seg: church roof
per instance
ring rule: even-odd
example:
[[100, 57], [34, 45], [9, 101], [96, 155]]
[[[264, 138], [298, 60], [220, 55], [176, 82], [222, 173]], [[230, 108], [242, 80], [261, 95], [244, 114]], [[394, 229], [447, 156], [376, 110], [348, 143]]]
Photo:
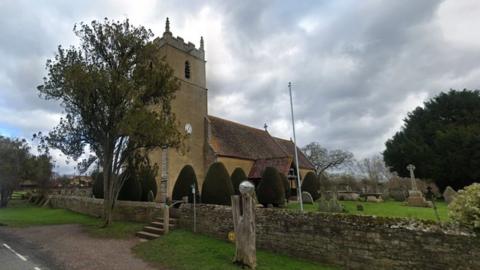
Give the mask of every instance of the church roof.
[[[253, 160], [270, 160], [274, 159], [283, 160], [291, 160], [294, 156], [294, 146], [293, 142], [271, 136], [267, 131], [251, 127], [227, 120], [209, 115], [208, 117], [211, 135], [210, 140], [210, 144], [216, 154], [220, 156]], [[315, 167], [310, 162], [297, 147], [299, 156], [299, 167], [306, 169], [312, 169]], [[273, 161], [267, 161], [258, 163], [258, 166], [262, 166]]]
[[282, 173], [286, 176], [288, 176], [290, 168], [292, 162], [292, 158], [288, 157], [284, 158], [260, 159], [256, 160], [251, 169], [248, 176], [249, 179], [257, 179], [262, 178], [262, 173], [264, 172], [267, 167], [272, 167], [277, 168], [278, 172]]
[[[297, 151], [299, 163], [299, 167], [301, 168], [308, 169], [314, 169], [314, 165], [311, 162], [297, 146]], [[279, 138], [274, 137], [275, 140], [284, 147], [284, 148], [294, 159], [294, 154], [295, 148], [294, 144], [291, 140], [287, 140]]]

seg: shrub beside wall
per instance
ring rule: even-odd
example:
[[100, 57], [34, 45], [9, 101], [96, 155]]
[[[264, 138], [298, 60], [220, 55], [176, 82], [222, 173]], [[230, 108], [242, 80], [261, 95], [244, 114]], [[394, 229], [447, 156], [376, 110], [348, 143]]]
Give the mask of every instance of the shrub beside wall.
[[449, 212], [450, 217], [456, 222], [460, 224], [471, 228], [476, 230], [480, 232], [480, 183], [475, 183], [459, 191], [454, 199], [448, 207], [450, 211]]
[[236, 195], [240, 195], [239, 188], [240, 183], [243, 181], [247, 180], [247, 177], [244, 171], [240, 168], [236, 168], [232, 173], [231, 178], [232, 183], [234, 191], [234, 192]]
[[271, 167], [267, 167], [262, 175], [262, 179], [258, 187], [257, 192], [257, 196], [259, 203], [267, 207], [269, 203], [276, 207], [284, 205], [285, 201], [285, 190], [284, 185], [278, 172], [275, 168]]
[[[157, 186], [156, 179], [157, 171], [158, 171], [156, 167], [144, 166], [142, 166], [138, 172], [137, 176], [140, 182], [142, 191], [141, 200], [144, 201], [153, 201], [155, 198], [157, 194], [158, 187]], [[151, 194], [152, 198], [149, 198], [149, 193]]]
[[312, 172], [308, 172], [305, 177], [303, 181], [301, 186], [302, 190], [308, 192], [312, 197], [315, 202], [320, 196], [319, 191], [320, 187], [320, 183], [319, 180], [316, 175]]
[[199, 193], [198, 190], [198, 185], [196, 175], [194, 169], [191, 165], [187, 165], [182, 168], [175, 184], [172, 194], [172, 200], [182, 200], [183, 196], [188, 196], [189, 202], [193, 202], [192, 185], [195, 185], [197, 197]]
[[201, 197], [202, 203], [211, 204], [227, 205], [231, 205], [231, 197], [234, 193], [233, 186], [229, 175], [223, 163], [217, 162], [212, 164], [208, 170], [204, 183], [203, 182]]
[[118, 200], [129, 201], [141, 201], [142, 197], [142, 187], [141, 183], [137, 178], [135, 174], [131, 174], [129, 173], [120, 191], [118, 196]]
[[103, 199], [104, 197], [104, 189], [103, 176], [103, 172], [95, 171], [97, 172], [92, 173], [92, 178], [94, 182], [92, 188], [92, 193], [95, 198]]
[[285, 199], [287, 202], [288, 204], [288, 200], [290, 196], [291, 190], [290, 184], [288, 180], [287, 176], [284, 175], [286, 174], [280, 173], [279, 174], [284, 187], [285, 193]]

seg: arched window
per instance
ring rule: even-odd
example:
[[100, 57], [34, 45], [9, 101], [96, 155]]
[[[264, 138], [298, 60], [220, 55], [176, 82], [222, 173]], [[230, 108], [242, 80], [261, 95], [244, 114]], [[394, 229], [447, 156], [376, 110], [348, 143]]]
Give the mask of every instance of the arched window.
[[186, 79], [190, 79], [190, 74], [191, 76], [190, 69], [190, 65], [189, 61], [186, 61], [185, 64], [185, 77]]

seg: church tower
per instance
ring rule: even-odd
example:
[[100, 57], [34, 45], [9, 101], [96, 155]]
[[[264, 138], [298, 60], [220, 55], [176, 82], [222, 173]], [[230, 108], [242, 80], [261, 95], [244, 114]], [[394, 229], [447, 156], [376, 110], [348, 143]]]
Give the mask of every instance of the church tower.
[[[174, 71], [174, 76], [180, 81], [180, 87], [175, 94], [175, 98], [172, 103], [172, 110], [176, 117], [178, 124], [178, 130], [188, 135], [184, 141], [185, 149], [181, 150], [172, 149], [168, 149], [168, 191], [167, 196], [171, 198], [174, 185], [180, 172], [185, 165], [190, 165], [194, 168], [200, 187], [205, 175], [205, 151], [206, 135], [205, 119], [207, 116], [207, 97], [204, 42], [202, 36], [199, 48], [190, 42], [186, 43], [181, 37], [174, 37], [170, 29], [169, 20], [167, 17], [165, 31], [162, 37], [157, 38], [153, 41], [159, 46], [160, 54]], [[157, 202], [160, 198], [161, 188], [160, 182], [161, 178], [162, 156], [160, 148], [152, 153], [151, 158], [152, 162], [158, 164], [159, 170], [157, 177], [157, 184], [159, 188], [157, 196]]]

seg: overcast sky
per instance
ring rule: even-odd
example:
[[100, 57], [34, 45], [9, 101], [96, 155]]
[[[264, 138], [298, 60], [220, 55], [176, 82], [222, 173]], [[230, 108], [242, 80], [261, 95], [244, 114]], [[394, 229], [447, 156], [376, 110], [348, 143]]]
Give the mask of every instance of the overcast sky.
[[[384, 149], [384, 142], [401, 128], [403, 119], [409, 111], [440, 92], [452, 89], [479, 89], [480, 78], [480, 1], [474, 0], [409, 0], [293, 1], [107, 1], [42, 1], [0, 0], [0, 135], [30, 138], [34, 132], [50, 130], [58, 121], [62, 109], [56, 104], [39, 98], [36, 89], [45, 73], [45, 61], [54, 56], [57, 45], [69, 46], [77, 42], [72, 30], [75, 23], [107, 18], [119, 20], [129, 18], [133, 24], [139, 24], [151, 29], [156, 36], [164, 32], [165, 17], [170, 17], [172, 33], [198, 45], [201, 35], [205, 39], [207, 66], [207, 86], [209, 90], [209, 114], [261, 128], [266, 121], [272, 134], [287, 139], [291, 137], [289, 104], [287, 83], [292, 80], [297, 124], [297, 139], [301, 146], [315, 140], [329, 148], [339, 148], [352, 151], [358, 159], [379, 153]], [[74, 164], [65, 164], [63, 156], [55, 152], [59, 172], [71, 172]]]

